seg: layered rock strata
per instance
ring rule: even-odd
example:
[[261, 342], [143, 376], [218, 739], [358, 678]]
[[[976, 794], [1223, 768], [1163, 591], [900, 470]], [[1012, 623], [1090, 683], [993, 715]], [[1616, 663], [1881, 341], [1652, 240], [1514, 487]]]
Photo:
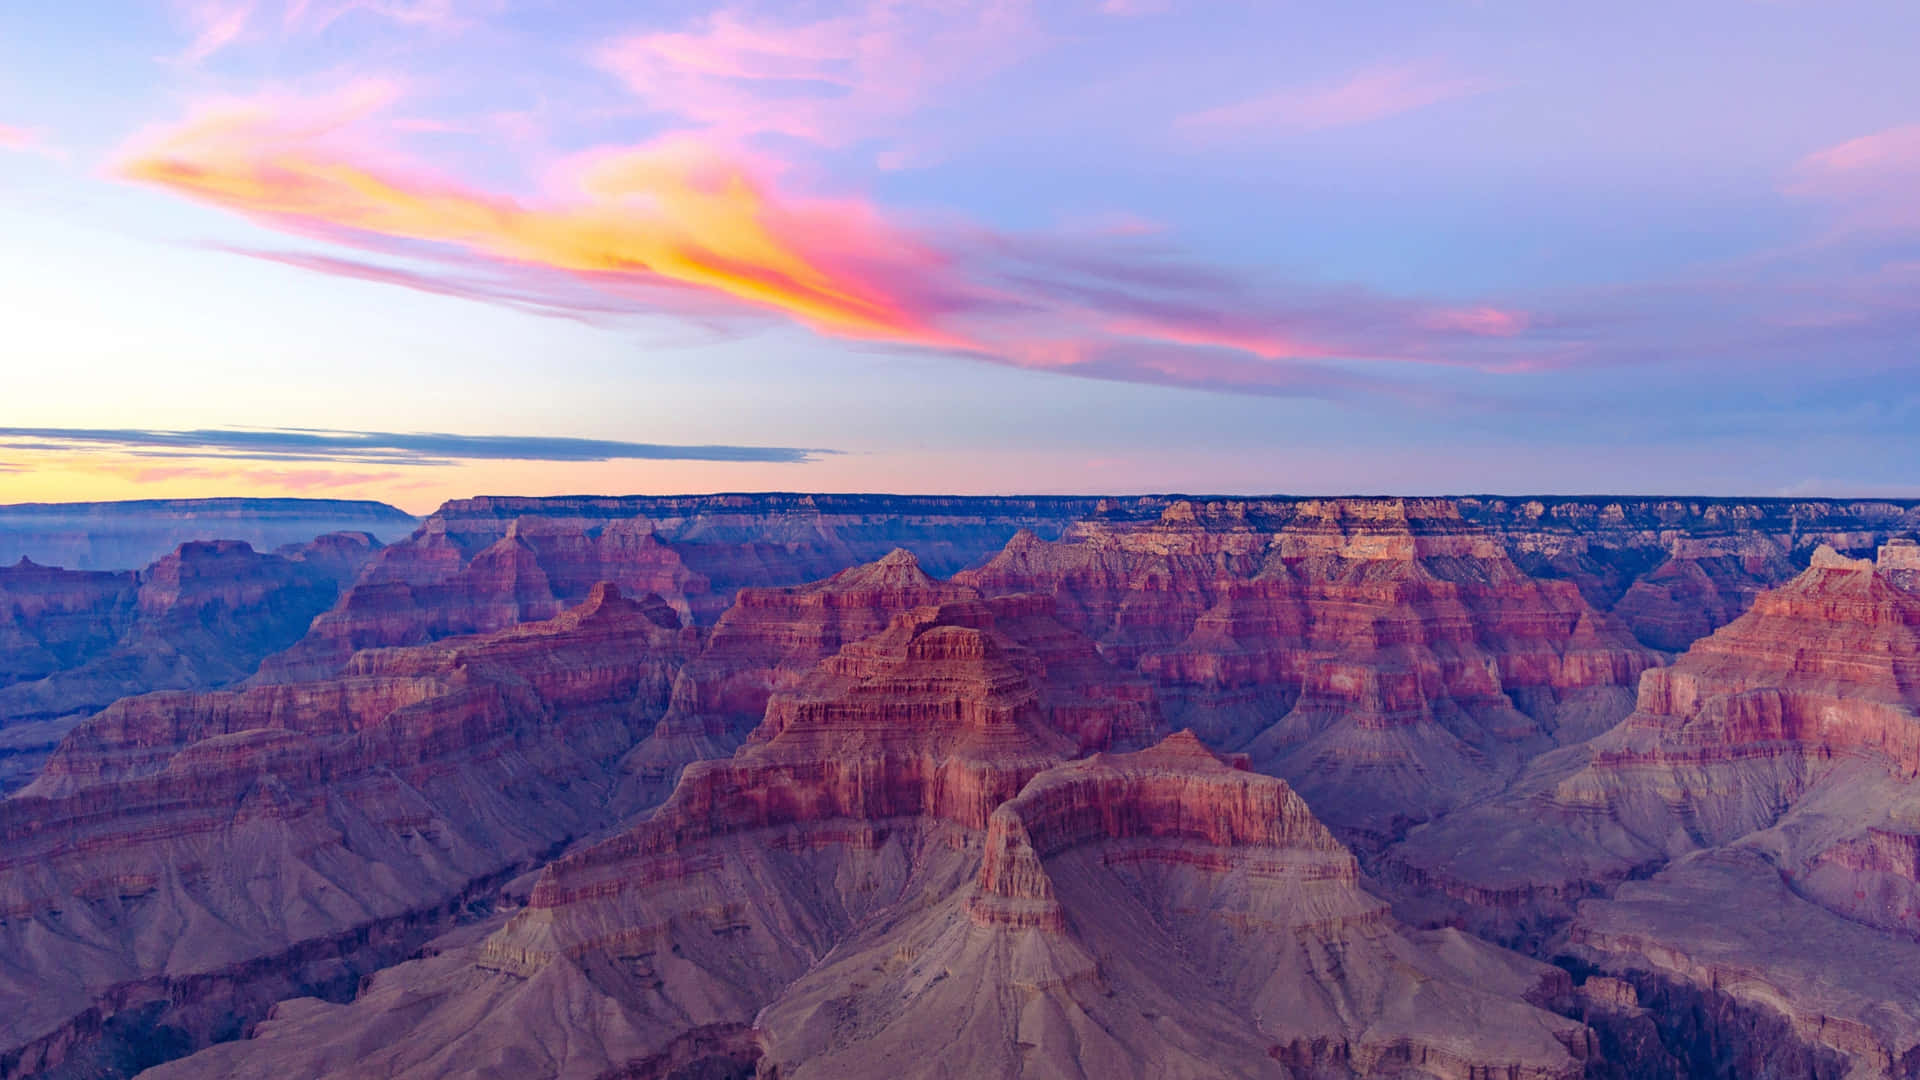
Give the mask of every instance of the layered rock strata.
[[1880, 565], [1821, 548], [1793, 582], [1755, 598], [1750, 611], [1689, 650], [1674, 666], [1646, 674], [1634, 715], [1599, 739], [1540, 759], [1510, 793], [1416, 833], [1391, 854], [1384, 877], [1404, 889], [1403, 910], [1465, 921], [1515, 941], [1531, 926], [1567, 926], [1560, 947], [1583, 964], [1642, 982], [1649, 994], [1724, 995], [1731, 1005], [1783, 1017], [1792, 1041], [1863, 1076], [1900, 1074], [1920, 1040], [1912, 1010], [1890, 1009], [1882, 968], [1899, 967], [1920, 930], [1920, 594], [1904, 578], [1909, 548], [1895, 542], [1885, 547]]
[[0, 953], [0, 995], [17, 1004], [0, 1021], [0, 1045], [9, 1075], [31, 1074], [77, 1046], [62, 1028], [104, 1001], [125, 1012], [147, 1004], [115, 989], [222, 971], [440, 906], [472, 885], [604, 824], [617, 757], [663, 714], [674, 674], [697, 647], [697, 635], [658, 597], [636, 602], [603, 584], [583, 604], [546, 621], [429, 646], [361, 652], [335, 680], [202, 694], [164, 693], [124, 699], [72, 731], [34, 783], [0, 805]]
[[1498, 541], [1461, 520], [1450, 501], [1352, 499], [1280, 502], [1175, 503], [1150, 523], [1125, 515], [1077, 524], [1057, 543], [1022, 535], [982, 568], [955, 577], [986, 592], [1039, 591], [1054, 595], [1064, 617], [1098, 640], [1103, 655], [1154, 680], [1175, 723], [1192, 726], [1213, 744], [1248, 749], [1259, 767], [1290, 779], [1326, 819], [1358, 836], [1384, 837], [1453, 806], [1496, 792], [1534, 753], [1598, 733], [1630, 711], [1632, 684], [1658, 658], [1585, 602], [1570, 583], [1532, 580], [1509, 560]]
[[651, 805], [668, 795], [684, 764], [729, 755], [764, 717], [771, 694], [794, 686], [822, 661], [847, 644], [882, 631], [895, 616], [910, 609], [975, 596], [972, 589], [940, 582], [925, 573], [912, 553], [898, 549], [875, 562], [848, 569], [826, 579], [800, 586], [741, 589], [735, 602], [719, 620], [701, 654], [678, 674], [670, 708], [655, 732], [629, 755], [624, 767], [632, 777], [633, 805]]
[[26, 562], [0, 569], [0, 730], [0, 787], [13, 787], [29, 778], [62, 733], [83, 717], [126, 695], [164, 689], [198, 689], [227, 685], [249, 676], [263, 657], [301, 638], [314, 616], [326, 609], [379, 546], [367, 533], [329, 535], [267, 555], [239, 542], [190, 542], [139, 572], [70, 571]]
[[762, 1073], [796, 1077], [1062, 1076], [1272, 1077], [1412, 1071], [1436, 1077], [1578, 1077], [1593, 1043], [1586, 1028], [1526, 1003], [1564, 990], [1560, 972], [1450, 932], [1409, 935], [1357, 883], [1357, 864], [1283, 782], [1220, 761], [1189, 733], [1137, 754], [1102, 752], [1145, 732], [1141, 687], [1054, 623], [1044, 597], [934, 604], [901, 613], [881, 633], [847, 645], [770, 700], [764, 724], [732, 759], [689, 765], [670, 800], [622, 834], [557, 859], [542, 873], [524, 908], [480, 941], [463, 941], [377, 976], [356, 1004], [288, 1003], [252, 1037], [155, 1070], [154, 1077], [435, 1076], [455, 1062], [470, 1075], [622, 1076], [721, 1039], [709, 1060], [755, 1061]]
[[357, 649], [421, 643], [454, 634], [486, 632], [549, 615], [581, 598], [594, 581], [612, 581], [633, 594], [658, 593], [694, 622], [709, 626], [730, 606], [739, 590], [810, 582], [905, 547], [945, 574], [990, 554], [1021, 526], [1054, 534], [1093, 500], [745, 495], [656, 498], [484, 498], [452, 501], [433, 514], [412, 537], [389, 548], [336, 607], [319, 619], [306, 639], [262, 668], [262, 680], [283, 681], [330, 676]]

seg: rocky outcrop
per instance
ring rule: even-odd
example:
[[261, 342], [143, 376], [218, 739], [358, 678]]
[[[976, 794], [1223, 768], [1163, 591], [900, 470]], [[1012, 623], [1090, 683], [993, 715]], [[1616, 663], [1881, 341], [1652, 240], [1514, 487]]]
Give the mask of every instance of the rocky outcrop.
[[435, 907], [479, 881], [551, 849], [559, 841], [603, 826], [617, 757], [663, 713], [674, 674], [697, 646], [697, 635], [658, 597], [635, 602], [602, 584], [580, 605], [546, 621], [428, 646], [363, 652], [334, 680], [201, 694], [163, 693], [122, 700], [71, 732], [33, 784], [0, 805], [0, 937], [10, 961], [0, 976], [0, 993], [20, 1005], [0, 1021], [4, 1048], [37, 1043], [81, 1013], [118, 999], [116, 987], [216, 972]]
[[190, 542], [138, 573], [70, 571], [23, 562], [0, 570], [0, 729], [0, 787], [13, 788], [28, 779], [60, 736], [82, 717], [124, 696], [156, 690], [218, 687], [248, 677], [263, 657], [297, 640], [379, 546], [367, 533], [329, 535], [268, 555], [240, 542]]
[[[1690, 649], [1676, 664], [1644, 675], [1636, 712], [1614, 730], [1581, 746], [1542, 758], [1507, 796], [1444, 820], [1391, 852], [1382, 879], [1408, 887], [1402, 909], [1465, 920], [1514, 941], [1527, 935], [1527, 925], [1566, 925], [1566, 955], [1609, 976], [1641, 980], [1650, 992], [1731, 1010], [1728, 1030], [1679, 1032], [1677, 1047], [1739, 1035], [1731, 1052], [1756, 1062], [1789, 1043], [1806, 1059], [1843, 1062], [1852, 1075], [1889, 1075], [1920, 1040], [1915, 1018], [1883, 1008], [1889, 988], [1875, 982], [1920, 932], [1920, 895], [1914, 854], [1920, 847], [1920, 595], [1902, 583], [1904, 545], [1893, 545], [1885, 568], [1820, 547], [1792, 583], [1758, 596], [1747, 613]], [[1438, 894], [1455, 904], [1452, 909], [1425, 907]]]
[[238, 540], [262, 551], [303, 544], [314, 537], [335, 532], [366, 533], [383, 542], [402, 538], [418, 524], [415, 518], [387, 504], [361, 500], [216, 498], [140, 500], [117, 502], [12, 504], [0, 507], [0, 567], [26, 558], [36, 563], [85, 570], [125, 570], [146, 566], [186, 542], [210, 539]]
[[388, 549], [335, 609], [318, 619], [305, 641], [263, 666], [262, 680], [283, 681], [330, 676], [356, 649], [421, 643], [454, 634], [488, 632], [529, 619], [540, 619], [580, 599], [595, 581], [611, 581], [634, 594], [657, 593], [697, 624], [711, 625], [742, 590], [814, 581], [905, 547], [944, 574], [986, 556], [1022, 526], [1054, 534], [1092, 500], [745, 495], [658, 498], [486, 498], [451, 501], [426, 520], [413, 537]]
[[1570, 583], [1532, 580], [1509, 560], [1498, 540], [1465, 522], [1446, 500], [1347, 499], [1175, 503], [1150, 522], [1125, 513], [1076, 524], [1058, 543], [1022, 535], [982, 568], [956, 577], [989, 593], [1032, 590], [1052, 594], [1065, 616], [1097, 640], [1104, 656], [1149, 676], [1163, 693], [1171, 717], [1218, 746], [1246, 748], [1258, 767], [1289, 778], [1326, 819], [1355, 836], [1384, 837], [1451, 807], [1497, 791], [1532, 754], [1603, 730], [1630, 710], [1632, 684], [1657, 658], [1585, 602]]
[[[1820, 544], [1863, 555], [1890, 538], [1920, 534], [1920, 501], [1765, 498], [1518, 496], [1477, 496], [1454, 499], [1464, 518], [1503, 538], [1516, 562], [1533, 575], [1574, 581], [1594, 606], [1610, 611], [1629, 594], [1637, 582], [1655, 574], [1654, 593], [1636, 598], [1634, 608], [1646, 616], [1634, 626], [1649, 644], [1678, 651], [1692, 641], [1682, 637], [1700, 624], [1696, 617], [1666, 603], [1659, 590], [1670, 589], [1712, 597], [1712, 630], [1741, 612], [1740, 598], [1784, 581], [1772, 553], [1781, 553], [1795, 569], [1802, 569]], [[1709, 582], [1699, 582], [1688, 564], [1701, 558]]]
[[[915, 606], [771, 695], [764, 724], [732, 759], [689, 765], [671, 799], [623, 833], [556, 859], [539, 877], [526, 906], [483, 940], [381, 973], [355, 1005], [289, 1004], [247, 1041], [216, 1047], [153, 1075], [426, 1077], [457, 1061], [477, 1075], [601, 1076], [674, 1055], [692, 1032], [752, 1031], [727, 1047], [782, 1076], [1285, 1076], [1322, 1070], [1416, 1068], [1436, 1077], [1576, 1077], [1592, 1044], [1586, 1028], [1525, 1003], [1561, 974], [1451, 932], [1409, 936], [1358, 886], [1356, 863], [1282, 781], [1225, 764], [1187, 733], [1141, 753], [1106, 753], [1149, 730], [1144, 689], [1057, 623], [1044, 596]], [[410, 1018], [403, 1033], [384, 1020], [404, 1000]], [[546, 1035], [563, 1014], [566, 1040]]]
[[848, 644], [882, 631], [895, 616], [910, 609], [974, 596], [971, 589], [940, 582], [925, 574], [913, 553], [898, 549], [875, 562], [848, 569], [823, 580], [799, 586], [741, 589], [734, 603], [718, 621], [701, 655], [686, 666], [677, 678], [671, 708], [654, 733], [631, 753], [626, 762], [634, 806], [651, 805], [668, 795], [686, 763], [729, 755], [763, 719], [771, 694], [793, 687], [821, 661]]
[[1641, 642], [1665, 650], [1680, 652], [1745, 612], [1760, 593], [1795, 577], [1796, 569], [1783, 545], [1765, 534], [1749, 534], [1736, 537], [1674, 540], [1668, 559], [1633, 583], [1613, 609]]

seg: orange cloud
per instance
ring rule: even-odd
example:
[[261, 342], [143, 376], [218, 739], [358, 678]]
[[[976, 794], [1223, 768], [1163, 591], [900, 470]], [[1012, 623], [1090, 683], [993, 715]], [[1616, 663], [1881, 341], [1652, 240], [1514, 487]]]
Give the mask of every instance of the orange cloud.
[[938, 260], [857, 202], [782, 197], [746, 158], [687, 136], [663, 138], [639, 147], [582, 156], [563, 171], [570, 190], [550, 205], [528, 205], [509, 197], [472, 190], [386, 163], [355, 140], [357, 124], [392, 100], [393, 90], [384, 84], [364, 83], [319, 104], [272, 98], [224, 102], [197, 109], [185, 124], [138, 139], [115, 166], [121, 175], [273, 222], [323, 233], [355, 232], [429, 242], [508, 262], [540, 265], [577, 274], [676, 282], [791, 316], [823, 332], [840, 336], [949, 347], [965, 346], [883, 284], [904, 269], [924, 276]]
[[181, 123], [136, 137], [113, 166], [121, 176], [244, 214], [283, 231], [377, 252], [377, 263], [306, 251], [242, 253], [315, 271], [586, 320], [665, 311], [718, 329], [746, 314], [781, 315], [835, 337], [944, 349], [1015, 366], [1065, 370], [1077, 375], [1280, 394], [1371, 393], [1380, 385], [1333, 369], [1351, 361], [1446, 364], [1507, 372], [1553, 360], [1528, 359], [1528, 316], [1494, 307], [1440, 308], [1351, 289], [1289, 288], [1172, 259], [1164, 241], [1142, 242], [1140, 227], [1012, 235], [950, 223], [941, 229], [898, 223], [864, 200], [796, 195], [776, 181], [788, 175], [783, 164], [729, 142], [680, 132], [636, 146], [578, 153], [548, 172], [547, 194], [535, 200], [478, 189], [397, 157], [379, 143], [408, 123], [385, 115], [398, 93], [389, 83], [363, 82], [318, 101], [271, 96], [206, 104]]

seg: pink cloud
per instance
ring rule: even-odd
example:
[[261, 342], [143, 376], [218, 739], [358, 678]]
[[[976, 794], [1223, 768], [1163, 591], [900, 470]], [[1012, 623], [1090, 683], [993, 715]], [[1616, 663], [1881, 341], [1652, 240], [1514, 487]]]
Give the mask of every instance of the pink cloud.
[[13, 152], [37, 155], [51, 160], [64, 162], [69, 157], [66, 150], [48, 143], [39, 130], [0, 124], [0, 152]]
[[188, 64], [198, 64], [237, 40], [245, 30], [254, 13], [255, 0], [197, 0], [185, 7], [185, 16], [194, 36], [178, 58]]
[[1497, 337], [1511, 337], [1527, 329], [1529, 321], [1525, 313], [1482, 306], [1471, 308], [1442, 309], [1434, 312], [1423, 320], [1423, 324], [1437, 330], [1457, 331], [1468, 334]]
[[[441, 30], [456, 28], [466, 23], [460, 9], [473, 5], [459, 0], [281, 0], [277, 5], [270, 0], [188, 0], [181, 9], [193, 37], [176, 59], [194, 66], [247, 37], [320, 34], [344, 17], [359, 12], [403, 25]], [[279, 7], [277, 18], [264, 9], [273, 5]]]
[[1135, 228], [1021, 235], [906, 220], [868, 201], [796, 191], [780, 158], [718, 139], [685, 133], [573, 155], [550, 166], [545, 191], [534, 197], [491, 191], [436, 172], [391, 149], [391, 140], [415, 125], [388, 117], [399, 93], [391, 84], [366, 82], [316, 100], [275, 96], [208, 103], [177, 124], [139, 135], [118, 157], [117, 174], [246, 216], [270, 228], [365, 254], [244, 250], [239, 253], [319, 273], [597, 322], [631, 314], [670, 313], [722, 331], [745, 323], [787, 319], [831, 336], [945, 351], [998, 362], [1096, 377], [1269, 393], [1364, 393], [1382, 384], [1337, 371], [1346, 361], [1459, 365], [1501, 372], [1544, 362], [1530, 350], [1528, 316], [1496, 306], [1440, 307], [1353, 290], [1290, 289], [1171, 258], [1166, 240]]
[[1796, 164], [1786, 187], [1787, 193], [1829, 204], [1841, 213], [1843, 224], [1858, 227], [1920, 227], [1920, 131], [1920, 123], [1890, 129], [1854, 139], [1809, 154]]
[[[686, 30], [634, 34], [599, 50], [595, 59], [650, 110], [683, 118], [723, 138], [778, 134], [837, 146], [888, 133], [943, 86], [980, 77], [1015, 58], [1033, 32], [1025, 0], [992, 0], [979, 4], [903, 4], [887, 0], [868, 0], [865, 6], [835, 17], [801, 20], [764, 16], [736, 9], [719, 10]], [[912, 160], [905, 152], [888, 155], [886, 167], [902, 167]]]
[[1197, 135], [1236, 134], [1251, 131], [1304, 132], [1360, 125], [1447, 101], [1472, 96], [1494, 88], [1490, 80], [1442, 75], [1423, 65], [1410, 64], [1373, 68], [1358, 73], [1340, 83], [1305, 89], [1290, 89], [1184, 115], [1175, 122], [1180, 129]]

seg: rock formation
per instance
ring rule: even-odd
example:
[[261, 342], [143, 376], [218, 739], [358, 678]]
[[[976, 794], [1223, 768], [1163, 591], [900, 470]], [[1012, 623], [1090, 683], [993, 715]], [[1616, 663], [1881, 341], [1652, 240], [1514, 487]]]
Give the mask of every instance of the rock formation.
[[657, 593], [695, 622], [707, 626], [731, 605], [739, 589], [811, 582], [903, 547], [932, 560], [939, 572], [951, 572], [994, 551], [1021, 526], [1055, 533], [1092, 500], [767, 495], [660, 498], [469, 499], [446, 503], [409, 539], [388, 548], [340, 603], [316, 622], [306, 639], [262, 668], [263, 682], [321, 678], [334, 673], [357, 649], [421, 643], [454, 634], [487, 632], [545, 616], [579, 600], [595, 581], [611, 581], [634, 594]]
[[0, 1077], [403, 1077], [1384, 1076], [1425, 1078], [1920, 1076], [1920, 831], [1920, 552], [1911, 503], [1700, 499], [993, 499], [724, 494], [717, 497], [456, 500], [389, 549], [347, 534], [262, 554], [237, 543], [192, 543], [140, 573], [0, 568], [0, 702], [28, 702], [0, 732], [0, 768], [29, 784], [0, 807]]
[[1618, 727], [1586, 744], [1540, 758], [1508, 795], [1441, 821], [1391, 852], [1383, 874], [1405, 890], [1403, 909], [1462, 920], [1498, 937], [1521, 941], [1532, 927], [1567, 925], [1559, 947], [1572, 959], [1686, 1008], [1720, 1007], [1772, 1018], [1774, 1035], [1749, 1037], [1739, 1052], [1763, 1054], [1774, 1042], [1860, 1075], [1899, 1075], [1920, 1057], [1920, 1011], [1898, 1004], [1918, 998], [1890, 972], [1912, 968], [1920, 953], [1920, 665], [1920, 594], [1904, 579], [1912, 548], [1895, 542], [1883, 548], [1882, 565], [1819, 548], [1793, 582], [1758, 596], [1747, 613], [1692, 647], [1674, 666], [1645, 674], [1636, 711]]
[[1449, 931], [1409, 935], [1358, 884], [1356, 863], [1282, 781], [1225, 764], [1187, 733], [1148, 751], [1067, 759], [1133, 730], [1088, 727], [1088, 702], [1110, 701], [1127, 680], [1082, 650], [1024, 645], [1017, 626], [1044, 613], [1033, 599], [956, 602], [910, 610], [876, 636], [845, 646], [792, 689], [774, 694], [766, 723], [733, 759], [690, 765], [669, 802], [626, 832], [550, 863], [521, 909], [490, 933], [446, 940], [430, 957], [383, 972], [354, 1005], [290, 1002], [249, 1038], [155, 1070], [155, 1079], [213, 1074], [235, 1077], [436, 1076], [456, 1061], [469, 1075], [635, 1076], [641, 1062], [688, 1059], [794, 1077], [1060, 1076], [1273, 1077], [1413, 1069], [1431, 1077], [1576, 1077], [1594, 1044], [1587, 1028], [1527, 1003], [1565, 991], [1562, 973]]
[[975, 596], [973, 590], [936, 581], [925, 573], [912, 553], [898, 548], [876, 562], [845, 570], [824, 580], [798, 586], [742, 589], [715, 627], [701, 655], [686, 666], [676, 680], [671, 706], [655, 732], [629, 755], [624, 766], [632, 777], [633, 805], [651, 805], [670, 793], [682, 766], [694, 761], [727, 756], [761, 721], [772, 693], [792, 687], [819, 663], [847, 644], [882, 631], [894, 616], [910, 609]]
[[1533, 580], [1513, 565], [1496, 539], [1464, 522], [1445, 500], [1351, 499], [1266, 502], [1175, 503], [1150, 522], [1127, 517], [1078, 523], [1057, 543], [1022, 535], [985, 566], [955, 578], [988, 592], [1045, 591], [1114, 660], [1154, 679], [1175, 722], [1195, 728], [1214, 745], [1246, 748], [1259, 766], [1291, 780], [1325, 818], [1355, 836], [1386, 837], [1414, 822], [1498, 790], [1527, 758], [1560, 742], [1577, 741], [1603, 730], [1629, 710], [1633, 681], [1657, 659], [1584, 601], [1571, 583]]
[[33, 784], [0, 805], [0, 952], [0, 996], [17, 1004], [0, 1021], [0, 1075], [28, 1075], [75, 1052], [108, 1053], [118, 1021], [130, 1041], [172, 1025], [190, 1042], [209, 1039], [254, 980], [289, 991], [355, 971], [354, 943], [376, 942], [566, 840], [603, 825], [616, 761], [664, 711], [674, 673], [696, 647], [697, 634], [657, 597], [636, 603], [603, 584], [584, 603], [544, 622], [428, 646], [363, 652], [334, 680], [200, 694], [163, 693], [125, 699], [73, 730]]
[[379, 545], [369, 535], [331, 534], [269, 555], [240, 542], [189, 542], [140, 572], [113, 573], [41, 567], [26, 560], [0, 571], [0, 788], [11, 788], [28, 779], [62, 733], [83, 717], [123, 696], [155, 690], [209, 688], [236, 682], [250, 675], [263, 657], [300, 639], [314, 616], [327, 608]]

